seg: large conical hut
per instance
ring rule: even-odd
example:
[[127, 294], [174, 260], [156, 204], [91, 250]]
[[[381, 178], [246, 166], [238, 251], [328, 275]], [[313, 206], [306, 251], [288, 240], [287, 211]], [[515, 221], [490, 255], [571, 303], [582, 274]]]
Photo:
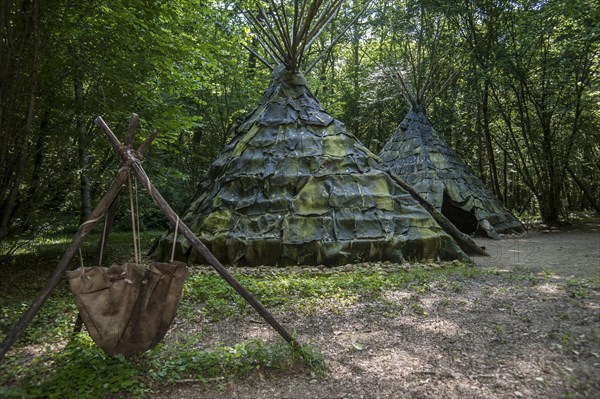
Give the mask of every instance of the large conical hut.
[[427, 84], [414, 86], [401, 69], [390, 68], [388, 75], [398, 86], [411, 108], [379, 155], [385, 165], [389, 168], [390, 172], [408, 184], [455, 225], [462, 232], [469, 235], [478, 234], [499, 239], [498, 233], [520, 233], [524, 231], [523, 224], [508, 211], [497, 197], [474, 173], [469, 166], [465, 164], [461, 158], [436, 132], [432, 124], [425, 114], [426, 107], [431, 101], [426, 94]]
[[[273, 69], [272, 81], [256, 108], [237, 129], [236, 135], [210, 167], [196, 197], [185, 213], [184, 221], [223, 263], [243, 265], [336, 265], [358, 261], [395, 261], [430, 258], [451, 259], [466, 257], [456, 244], [423, 208], [385, 172], [377, 157], [361, 144], [343, 125], [324, 110], [310, 90], [299, 68], [308, 47], [335, 13], [341, 1], [270, 2], [270, 10], [258, 8], [259, 19], [246, 12], [267, 52], [281, 64]], [[176, 257], [191, 263], [204, 261], [182, 238], [176, 244]], [[161, 237], [153, 253], [159, 257], [165, 257], [171, 252], [172, 234]]]

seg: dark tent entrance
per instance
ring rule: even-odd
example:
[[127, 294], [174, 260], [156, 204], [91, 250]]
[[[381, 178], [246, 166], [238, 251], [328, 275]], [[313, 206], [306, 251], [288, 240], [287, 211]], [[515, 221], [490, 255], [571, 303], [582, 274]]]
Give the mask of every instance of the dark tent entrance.
[[444, 191], [441, 211], [444, 216], [451, 221], [454, 226], [467, 235], [471, 235], [477, 231], [478, 223], [473, 210], [468, 211], [458, 206], [451, 200], [446, 191]]

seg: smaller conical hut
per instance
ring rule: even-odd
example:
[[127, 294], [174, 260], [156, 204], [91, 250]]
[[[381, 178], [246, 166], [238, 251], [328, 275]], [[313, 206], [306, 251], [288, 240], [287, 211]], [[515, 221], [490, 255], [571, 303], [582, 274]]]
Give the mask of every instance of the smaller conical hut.
[[[497, 239], [499, 233], [523, 232], [523, 226], [504, 206], [494, 193], [488, 189], [456, 152], [439, 136], [426, 115], [426, 110], [433, 100], [449, 86], [460, 72], [453, 54], [457, 44], [455, 36], [446, 34], [448, 21], [444, 15], [427, 22], [415, 24], [419, 32], [414, 38], [402, 36], [404, 41], [391, 56], [399, 56], [382, 69], [387, 78], [398, 90], [411, 108], [380, 153], [380, 157], [391, 173], [408, 184], [464, 233], [471, 235], [476, 233]], [[422, 39], [429, 36], [428, 42]]]
[[524, 231], [523, 225], [504, 206], [491, 190], [487, 188], [459, 156], [437, 133], [421, 107], [414, 105], [384, 147], [380, 156], [385, 165], [389, 167], [390, 171], [410, 185], [423, 197], [446, 216], [458, 229], [467, 234], [481, 232], [491, 238], [498, 238], [498, 233], [519, 233]]

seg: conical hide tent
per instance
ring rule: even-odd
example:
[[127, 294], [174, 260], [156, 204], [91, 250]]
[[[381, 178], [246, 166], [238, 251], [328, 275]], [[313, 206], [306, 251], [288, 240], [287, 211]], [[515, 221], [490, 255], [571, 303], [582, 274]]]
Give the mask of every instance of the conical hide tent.
[[519, 233], [524, 231], [523, 225], [506, 209], [498, 198], [482, 182], [452, 149], [441, 139], [420, 107], [414, 106], [385, 145], [380, 155], [383, 162], [389, 169], [391, 173], [397, 176], [413, 187], [416, 191], [444, 215], [458, 228], [465, 233], [470, 234], [480, 232], [492, 238], [498, 238], [498, 233]]
[[[410, 195], [395, 183], [379, 162], [378, 158], [367, 149], [338, 121], [326, 113], [307, 86], [303, 75], [280, 66], [274, 70], [272, 83], [265, 93], [259, 105], [240, 126], [235, 137], [222, 151], [210, 168], [197, 196], [185, 214], [184, 220], [215, 255], [224, 263], [248, 265], [283, 265], [312, 264], [337, 265], [355, 261], [394, 261], [429, 258], [453, 259], [466, 257], [454, 242]], [[202, 258], [183, 238], [177, 241], [176, 258], [193, 263], [203, 262]], [[154, 251], [157, 258], [166, 258], [172, 245], [172, 235], [161, 237]]]

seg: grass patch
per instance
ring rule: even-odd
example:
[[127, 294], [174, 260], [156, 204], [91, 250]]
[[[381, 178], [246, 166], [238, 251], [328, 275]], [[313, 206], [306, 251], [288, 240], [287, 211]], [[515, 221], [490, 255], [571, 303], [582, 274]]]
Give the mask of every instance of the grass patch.
[[571, 297], [579, 299], [583, 299], [589, 297], [591, 293], [591, 291], [600, 289], [597, 282], [592, 279], [576, 278], [568, 278], [561, 286]]
[[182, 380], [206, 383], [217, 380], [235, 380], [265, 369], [283, 369], [288, 370], [305, 365], [317, 373], [323, 373], [325, 368], [322, 355], [313, 346], [305, 345], [296, 350], [281, 340], [269, 344], [256, 340], [245, 341], [232, 346], [219, 346], [207, 350], [196, 348], [193, 340], [166, 346], [161, 345], [145, 353], [128, 358], [107, 356], [94, 344], [87, 334], [83, 333], [73, 337], [63, 350], [32, 359], [27, 365], [21, 364], [14, 357], [0, 366], [0, 397], [8, 398], [80, 398], [121, 397], [125, 395], [136, 398], [151, 394], [153, 386]]
[[[360, 300], [383, 301], [382, 295], [390, 290], [407, 289], [420, 295], [436, 289], [455, 292], [460, 291], [461, 287], [460, 283], [448, 279], [461, 278], [473, 278], [490, 273], [459, 262], [453, 262], [451, 268], [432, 268], [427, 265], [416, 265], [410, 268], [400, 265], [390, 265], [384, 268], [376, 265], [372, 268], [361, 266], [343, 269], [337, 268], [325, 269], [305, 268], [271, 268], [269, 273], [256, 274], [248, 270], [232, 269], [234, 276], [244, 286], [262, 303], [269, 308], [280, 306], [286, 311], [308, 315], [323, 312], [341, 313]], [[215, 272], [210, 269], [191, 270], [186, 281], [182, 304], [182, 314], [191, 317], [195, 312], [214, 322], [236, 315], [242, 315], [253, 311], [249, 305]]]

